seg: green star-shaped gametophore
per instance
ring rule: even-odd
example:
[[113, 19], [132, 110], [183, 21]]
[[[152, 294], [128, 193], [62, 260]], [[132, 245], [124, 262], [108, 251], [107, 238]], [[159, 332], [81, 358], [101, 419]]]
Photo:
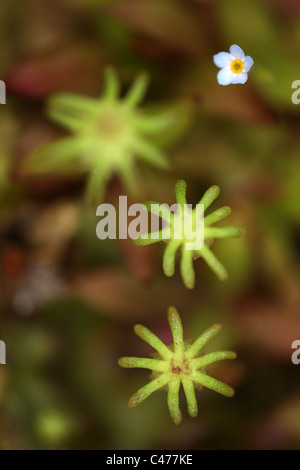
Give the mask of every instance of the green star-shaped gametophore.
[[[195, 283], [195, 275], [193, 265], [193, 260], [202, 257], [210, 267], [221, 280], [226, 280], [228, 276], [226, 269], [216, 257], [210, 249], [214, 239], [219, 238], [237, 237], [245, 233], [244, 229], [238, 226], [216, 227], [212, 227], [212, 225], [230, 215], [231, 211], [230, 207], [226, 206], [220, 208], [205, 217], [204, 213], [218, 196], [220, 192], [220, 188], [216, 185], [209, 188], [205, 193], [199, 203], [203, 205], [204, 227], [204, 235], [203, 246], [196, 250], [188, 248], [188, 244], [192, 241], [184, 236], [185, 232], [183, 229], [182, 234], [178, 239], [178, 232], [176, 229], [178, 217], [182, 217], [181, 225], [184, 229], [185, 222], [188, 226], [195, 225], [196, 219], [197, 207], [188, 213], [185, 209], [187, 205], [186, 196], [186, 182], [180, 179], [176, 184], [175, 191], [177, 203], [182, 210], [178, 214], [169, 211], [165, 205], [157, 202], [151, 201], [144, 204], [149, 212], [154, 214], [166, 221], [169, 226], [155, 233], [145, 234], [138, 237], [134, 243], [139, 246], [143, 246], [155, 243], [159, 241], [164, 241], [167, 245], [164, 252], [163, 261], [163, 270], [166, 276], [173, 276], [175, 269], [175, 259], [177, 250], [181, 247], [181, 263], [180, 265], [182, 278], [187, 288], [193, 288]], [[190, 221], [182, 216], [187, 214], [192, 220]]]
[[168, 392], [168, 406], [171, 417], [175, 424], [180, 424], [182, 416], [179, 404], [179, 391], [182, 384], [186, 397], [189, 415], [195, 418], [199, 412], [194, 387], [207, 387], [225, 396], [230, 397], [234, 396], [234, 390], [226, 384], [206, 374], [205, 367], [220, 360], [236, 358], [236, 353], [229, 351], [216, 351], [199, 357], [201, 349], [223, 328], [220, 324], [215, 324], [202, 333], [190, 346], [186, 345], [183, 339], [183, 330], [181, 320], [179, 315], [174, 307], [170, 307], [168, 311], [168, 319], [173, 338], [173, 344], [168, 348], [158, 337], [145, 327], [137, 324], [134, 329], [136, 334], [156, 350], [160, 359], [129, 357], [121, 357], [118, 362], [121, 367], [130, 368], [145, 368], [153, 371], [153, 379], [146, 385], [137, 391], [129, 400], [129, 407], [136, 407], [157, 390], [166, 387]]
[[48, 114], [51, 119], [67, 129], [72, 135], [47, 145], [34, 154], [27, 162], [27, 170], [32, 172], [45, 173], [60, 171], [69, 174], [76, 172], [88, 172], [87, 198], [96, 202], [101, 202], [106, 184], [113, 174], [118, 174], [130, 191], [136, 192], [136, 184], [134, 166], [135, 160], [139, 158], [159, 168], [168, 168], [169, 164], [163, 152], [154, 142], [154, 136], [174, 124], [174, 115], [166, 111], [149, 112], [138, 108], [146, 92], [148, 84], [148, 75], [140, 74], [124, 98], [120, 98], [120, 84], [113, 69], [109, 67], [105, 70], [105, 83], [101, 97], [97, 99], [86, 97], [72, 93], [61, 93], [53, 95], [48, 102]]

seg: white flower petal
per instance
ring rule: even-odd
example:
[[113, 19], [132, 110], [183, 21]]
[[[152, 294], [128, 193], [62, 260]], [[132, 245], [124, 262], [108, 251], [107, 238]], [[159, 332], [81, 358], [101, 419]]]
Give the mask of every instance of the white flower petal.
[[226, 52], [221, 52], [213, 56], [213, 59], [216, 66], [220, 68], [224, 68], [224, 67], [228, 66], [233, 59], [232, 55]]
[[247, 73], [241, 73], [239, 74], [233, 74], [233, 75], [231, 83], [234, 84], [243, 84], [247, 82], [248, 77]]
[[230, 84], [231, 82], [232, 84], [233, 73], [229, 70], [225, 68], [223, 68], [223, 69], [219, 71], [217, 75], [217, 79], [219, 84], [225, 86]]
[[244, 72], [248, 73], [250, 69], [254, 63], [253, 59], [249, 56], [246, 56], [244, 60]]
[[243, 51], [240, 47], [236, 45], [232, 45], [230, 48], [230, 52], [234, 57], [235, 58], [240, 59], [244, 59], [245, 55]]

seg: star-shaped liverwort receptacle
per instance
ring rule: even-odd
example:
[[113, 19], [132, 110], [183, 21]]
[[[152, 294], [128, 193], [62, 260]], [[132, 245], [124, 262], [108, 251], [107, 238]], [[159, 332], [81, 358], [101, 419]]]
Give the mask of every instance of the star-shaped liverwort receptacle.
[[168, 163], [164, 154], [154, 142], [153, 138], [156, 133], [160, 133], [175, 119], [166, 110], [158, 112], [150, 112], [143, 111], [138, 107], [146, 92], [148, 84], [148, 75], [140, 74], [124, 98], [120, 99], [120, 84], [113, 69], [109, 67], [105, 71], [105, 80], [104, 89], [99, 99], [94, 99], [71, 93], [63, 93], [57, 94], [50, 98], [48, 105], [48, 116], [70, 131], [72, 135], [48, 145], [38, 151], [28, 163], [28, 170], [37, 172], [64, 171], [71, 173], [75, 171], [84, 171], [89, 173], [87, 193], [88, 199], [100, 202], [107, 182], [114, 173], [118, 173], [130, 191], [135, 191], [134, 165], [136, 157], [160, 168], [168, 168]]
[[[219, 186], [212, 186], [205, 193], [198, 205], [202, 205], [203, 209], [202, 214], [203, 243], [201, 248], [194, 249], [190, 249], [191, 239], [186, 237], [185, 224], [189, 226], [193, 225], [197, 228], [196, 222], [198, 215], [196, 206], [193, 211], [187, 212], [185, 208], [187, 207], [186, 196], [186, 182], [180, 179], [176, 184], [175, 191], [177, 204], [181, 209], [178, 214], [172, 212], [163, 204], [151, 201], [144, 204], [149, 212], [160, 217], [169, 225], [158, 232], [155, 232], [141, 235], [133, 242], [140, 247], [160, 241], [164, 241], [167, 245], [164, 252], [163, 261], [163, 269], [166, 276], [173, 276], [175, 269], [175, 259], [177, 250], [181, 247], [181, 261], [180, 265], [182, 278], [186, 287], [192, 289], [195, 283], [195, 275], [193, 265], [193, 260], [202, 257], [219, 278], [221, 280], [225, 280], [229, 277], [225, 268], [212, 252], [210, 247], [214, 239], [219, 238], [237, 237], [245, 233], [244, 229], [238, 226], [216, 227], [212, 225], [230, 215], [231, 211], [230, 207], [226, 206], [220, 208], [208, 215], [204, 216], [204, 213], [218, 196], [220, 191]], [[178, 236], [178, 232], [177, 228], [178, 217], [182, 217], [182, 225], [181, 236]], [[184, 217], [183, 214], [188, 215]]]
[[197, 417], [198, 409], [195, 391], [195, 387], [207, 387], [225, 396], [231, 397], [235, 394], [232, 387], [214, 378], [207, 375], [205, 367], [220, 360], [236, 358], [236, 353], [229, 351], [216, 351], [200, 356], [201, 349], [221, 330], [222, 325], [216, 324], [206, 330], [189, 346], [183, 341], [183, 330], [181, 320], [179, 315], [174, 307], [170, 307], [168, 311], [168, 319], [173, 338], [173, 344], [168, 348], [160, 339], [144, 326], [136, 325], [134, 329], [136, 334], [156, 350], [160, 358], [155, 358], [121, 357], [118, 362], [121, 367], [130, 368], [145, 368], [153, 371], [153, 377], [151, 381], [136, 392], [130, 399], [128, 404], [131, 408], [139, 405], [154, 392], [160, 389], [166, 388], [168, 393], [167, 401], [171, 417], [175, 424], [180, 424], [182, 416], [179, 404], [179, 391], [182, 383], [186, 398], [188, 410], [190, 417]]

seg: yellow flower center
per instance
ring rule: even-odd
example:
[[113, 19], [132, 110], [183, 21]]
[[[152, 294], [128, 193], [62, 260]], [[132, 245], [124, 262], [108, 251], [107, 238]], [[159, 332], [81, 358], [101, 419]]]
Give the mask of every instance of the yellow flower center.
[[243, 61], [239, 59], [235, 59], [235, 60], [231, 62], [231, 71], [234, 73], [238, 73], [236, 74], [242, 73], [243, 69], [244, 69], [244, 65]]

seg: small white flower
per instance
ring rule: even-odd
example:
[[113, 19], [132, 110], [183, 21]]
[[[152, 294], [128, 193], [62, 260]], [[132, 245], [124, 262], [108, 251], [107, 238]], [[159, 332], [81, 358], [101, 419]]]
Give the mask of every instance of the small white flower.
[[225, 52], [221, 52], [213, 56], [214, 64], [221, 69], [218, 73], [217, 78], [219, 84], [225, 86], [231, 84], [243, 84], [247, 81], [248, 77], [248, 73], [254, 62], [250, 56], [245, 56], [244, 52], [240, 47], [236, 45], [232, 45], [230, 48], [230, 53]]

